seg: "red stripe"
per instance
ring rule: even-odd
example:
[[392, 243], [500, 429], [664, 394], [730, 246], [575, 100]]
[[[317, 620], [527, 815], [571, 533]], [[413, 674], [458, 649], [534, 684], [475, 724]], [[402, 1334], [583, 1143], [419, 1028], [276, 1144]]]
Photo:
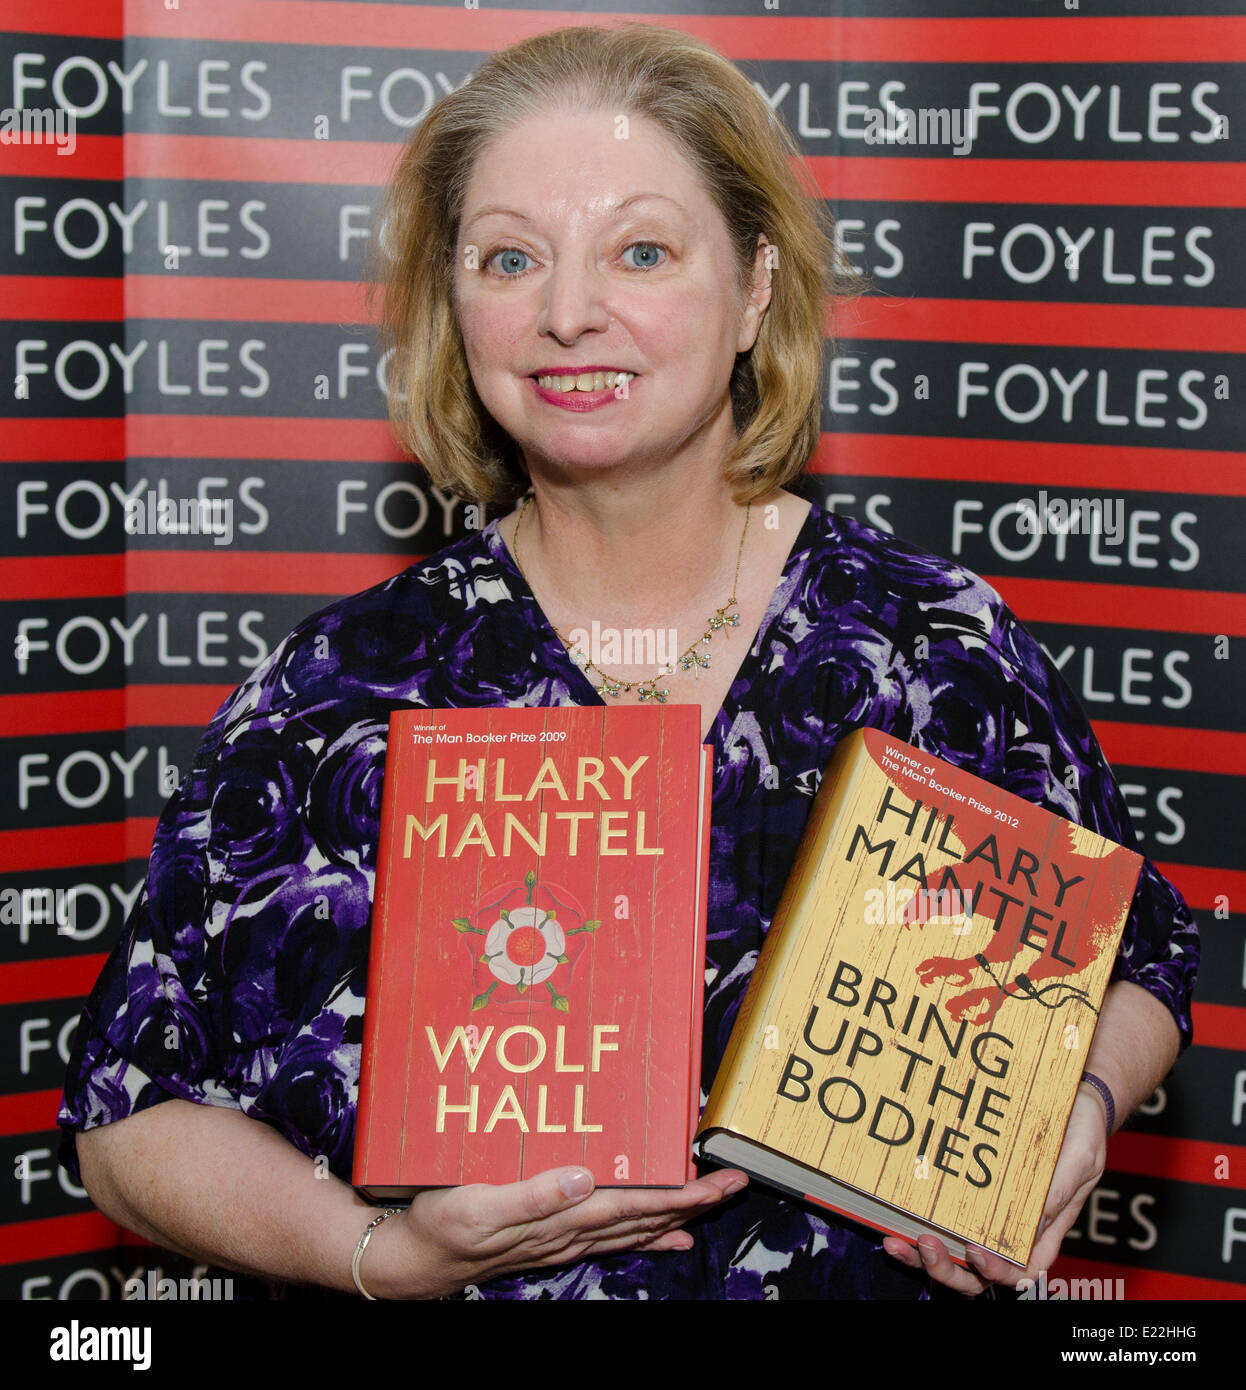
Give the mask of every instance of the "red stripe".
[[[124, 137], [124, 160], [126, 177], [185, 180], [192, 171], [195, 179], [326, 185], [361, 185], [377, 189], [385, 184], [402, 147], [401, 142], [338, 141], [330, 145], [313, 139], [214, 135], [204, 136], [127, 133]], [[71, 164], [73, 160], [61, 158], [61, 164]]]
[[57, 178], [77, 180], [91, 179], [119, 182], [125, 175], [122, 137], [76, 133], [72, 154], [61, 154], [54, 143], [9, 145], [0, 148], [0, 175], [9, 178]]
[[827, 314], [826, 334], [842, 341], [885, 339], [932, 342], [994, 343], [1114, 348], [1151, 348], [1158, 342], [1170, 351], [1239, 352], [1246, 339], [1246, 310], [1157, 305], [1113, 305], [976, 300], [905, 298], [871, 296], [845, 303]]
[[[1177, 306], [1114, 306], [1108, 315], [1101, 304], [1019, 303], [1011, 301], [868, 297], [827, 310], [826, 334], [838, 338], [1088, 346], [1108, 348], [1148, 348], [1160, 340], [1171, 350], [1237, 352], [1246, 337], [1246, 310]], [[220, 321], [365, 324], [369, 319], [360, 282], [134, 275], [125, 279], [125, 312], [128, 317]], [[5, 298], [6, 281], [0, 277], [0, 295], [5, 317], [39, 319], [120, 317], [120, 281], [62, 280], [8, 277], [17, 289]], [[51, 286], [52, 303], [43, 302]]]
[[[0, 725], [10, 737], [50, 736], [70, 732], [109, 731], [140, 727], [204, 727], [234, 688], [227, 684], [142, 684], [119, 689], [48, 692], [0, 697]], [[1226, 731], [1095, 720], [1094, 727], [1106, 755], [1112, 764], [1218, 774], [1246, 775], [1246, 735]]]
[[364, 300], [365, 286], [358, 282], [286, 279], [261, 279], [132, 275], [126, 278], [126, 308], [128, 317], [358, 325], [370, 322]]
[[0, 1264], [10, 1265], [37, 1260], [45, 1261], [59, 1256], [113, 1248], [121, 1245], [146, 1244], [94, 1209], [77, 1215], [58, 1217], [12, 1225], [4, 1228], [4, 1242], [0, 1252]]
[[205, 727], [223, 702], [235, 687], [227, 684], [167, 686], [150, 684], [126, 687], [126, 717], [130, 727]]
[[130, 458], [159, 457], [341, 460], [353, 463], [408, 461], [408, 457], [399, 451], [388, 423], [383, 420], [317, 420], [312, 418], [154, 415], [129, 415], [126, 422]]
[[[126, 594], [147, 592], [348, 595], [381, 582], [404, 570], [416, 557], [374, 553], [338, 554], [319, 552], [260, 552], [221, 554], [219, 550], [130, 552], [125, 556]], [[1117, 626], [1123, 606], [1142, 610], [1155, 629], [1236, 636], [1246, 635], [1246, 595], [1196, 590], [1176, 590], [1060, 580], [1027, 580], [1005, 575], [983, 575], [1029, 621], [1093, 623], [1088, 606], [1098, 607], [1102, 625]], [[8, 565], [13, 565], [15, 581], [28, 561], [0, 560], [0, 587]]]
[[[1178, 1137], [1121, 1130], [1112, 1137], [1107, 1152], [1107, 1171], [1139, 1174], [1157, 1178], [1197, 1183], [1223, 1188], [1246, 1189], [1246, 1147]], [[1216, 1177], [1217, 1169], [1228, 1170], [1225, 1177]]]
[[26, 0], [0, 0], [0, 32], [68, 35], [73, 37], [122, 38], [124, 31], [123, 24], [124, 0], [57, 0], [56, 5], [35, 7]]
[[41, 828], [33, 830], [0, 832], [0, 863], [36, 870], [115, 864], [134, 859], [148, 860], [158, 822], [158, 817], [130, 817], [123, 821]]
[[[127, 822], [108, 822], [85, 825], [46, 827], [33, 829], [0, 831], [0, 863], [17, 868], [34, 870], [117, 863], [127, 859]], [[150, 851], [150, 836], [146, 848], [140, 854], [145, 858]]]
[[930, 437], [925, 435], [824, 433], [806, 471], [814, 475], [943, 479], [987, 483], [1024, 482], [1028, 492], [1039, 486], [1106, 490], [1114, 495], [1132, 490], [1246, 497], [1246, 456], [1240, 453], [1127, 446]]
[[1240, 20], [1231, 17], [943, 19], [854, 19], [664, 15], [659, 20], [632, 13], [577, 13], [528, 10], [490, 12], [485, 27], [475, 12], [413, 5], [312, 2], [308, 0], [216, 0], [208, 7], [129, 6], [123, 25], [120, 5], [101, 5], [98, 0], [62, 0], [54, 7], [34, 10], [26, 0], [0, 2], [0, 31], [114, 38], [123, 36], [381, 47], [434, 51], [490, 52], [535, 33], [572, 24], [656, 23], [703, 37], [728, 58], [916, 62], [1070, 62], [1132, 62], [1222, 61], [1245, 41]]
[[115, 864], [133, 859], [148, 860], [158, 821], [157, 817], [132, 817], [123, 821], [6, 831], [0, 832], [0, 863], [29, 871]]
[[[901, 202], [1170, 207], [1238, 207], [1246, 164], [1229, 162], [1099, 161], [1082, 160], [918, 158], [865, 155], [812, 155], [804, 157], [817, 188], [825, 199]], [[32, 177], [121, 178], [123, 162], [126, 176], [186, 180], [189, 170], [195, 178], [334, 186], [346, 184], [377, 188], [385, 184], [402, 145], [398, 142], [343, 141], [327, 151], [324, 142], [269, 137], [193, 136], [133, 133], [122, 137], [80, 137], [74, 157], [59, 157], [51, 146], [13, 146], [20, 154], [7, 173]]]
[[[1010, 473], [1031, 485], [1068, 486], [1232, 496], [1246, 496], [1246, 456], [1233, 452], [881, 434], [824, 433], [809, 466], [810, 473], [1006, 482]], [[397, 447], [387, 421], [161, 414], [128, 416], [124, 422], [118, 419], [9, 421], [0, 433], [0, 460], [50, 461], [124, 457], [127, 433], [131, 459], [193, 457], [339, 460], [363, 464], [411, 461]]]
[[[1233, 452], [1171, 448], [824, 432], [807, 470], [812, 474], [928, 478], [999, 483], [1014, 475], [1031, 485], [1108, 488], [1114, 493], [1132, 490], [1246, 497], [1246, 455]], [[290, 417], [134, 415], [118, 419], [10, 421], [0, 433], [0, 461], [74, 461], [122, 458], [127, 430], [131, 459], [193, 457], [342, 460], [360, 464], [410, 462], [395, 443], [388, 423], [381, 420], [320, 420]]]
[[187, 593], [303, 594], [321, 597], [353, 594], [391, 577], [410, 565], [412, 559], [394, 555], [276, 552], [223, 555], [218, 551], [151, 552], [131, 552], [127, 557], [128, 592]]
[[[278, 552], [230, 553], [181, 550], [131, 552], [124, 556], [0, 558], [0, 589], [8, 598], [33, 599], [81, 594], [198, 593], [294, 594], [331, 597], [356, 593], [403, 571], [416, 557], [368, 553]], [[1145, 611], [1150, 629], [1209, 634], [1246, 635], [1246, 595], [1206, 591], [984, 575], [1025, 621], [1118, 626], [1120, 611]]]
[[1194, 1002], [1191, 1009], [1194, 1039], [1200, 1046], [1218, 1048], [1235, 1051], [1246, 1051], [1246, 1008], [1240, 1006], [1204, 1004]]
[[124, 822], [125, 858], [148, 860], [158, 824], [158, 817], [141, 818], [132, 816]]
[[0, 726], [8, 737], [50, 736], [64, 733], [120, 730], [129, 727], [204, 727], [233, 688], [229, 685], [166, 685], [144, 684], [118, 689], [81, 691], [62, 691], [0, 697]]
[[52, 869], [121, 863], [131, 859], [148, 860], [158, 821], [157, 817], [131, 817], [123, 821], [0, 832], [0, 863], [19, 865], [28, 870]]
[[1246, 46], [1246, 29], [1235, 17], [1112, 18], [916, 19], [743, 17], [667, 14], [655, 18], [633, 13], [490, 10], [485, 21], [475, 10], [407, 5], [330, 2], [326, 0], [213, 0], [212, 5], [185, 5], [168, 12], [156, 4], [128, 7], [125, 32], [131, 36], [397, 48], [424, 51], [490, 52], [534, 34], [575, 24], [612, 26], [625, 21], [657, 24], [701, 37], [729, 58], [913, 62], [1134, 62], [1223, 61]]
[[122, 689], [86, 691], [58, 691], [0, 697], [0, 726], [8, 737], [35, 737], [71, 732], [91, 732], [123, 729], [126, 722], [126, 696]]
[[0, 1097], [0, 1134], [5, 1135], [30, 1133], [55, 1129], [61, 1094], [60, 1090], [44, 1090]]
[[[1048, 1275], [1048, 1282], [1057, 1277], [1067, 1280], [1093, 1278], [1123, 1280], [1126, 1299], [1131, 1305], [1141, 1300], [1174, 1300], [1193, 1301], [1241, 1299], [1246, 1291], [1246, 1285], [1164, 1272], [1160, 1270], [1083, 1259], [1061, 1254]], [[1177, 1312], [1164, 1321], [1180, 1324], [1184, 1319]], [[1131, 1315], [1127, 1320], [1135, 1327], [1139, 1319]], [[1075, 1316], [1070, 1313], [1070, 1321], [1076, 1322]], [[1077, 1306], [1065, 1303], [1064, 1307]]]
[[119, 278], [86, 277], [26, 276], [0, 276], [0, 319], [44, 321], [61, 320], [85, 321], [92, 320], [123, 320], [126, 315], [123, 287], [128, 283]]
[[[807, 468], [812, 475], [947, 479], [996, 483], [1010, 481], [1009, 473], [1031, 486], [1096, 488], [1246, 497], [1246, 454], [1225, 451], [904, 435], [825, 432]], [[69, 462], [123, 459], [128, 435], [131, 459], [194, 457], [339, 460], [359, 464], [408, 462], [384, 420], [319, 420], [306, 418], [135, 414], [122, 419], [7, 420], [0, 432], [0, 462]]]
[[1012, 159], [827, 156], [806, 157], [824, 198], [905, 202], [1061, 205], [1065, 204], [1176, 207], [1239, 207], [1246, 164]]
[[59, 556], [16, 557], [0, 557], [0, 592], [8, 599], [34, 599], [88, 595], [92, 597], [119, 597], [125, 594], [125, 555], [63, 555]]
[[107, 958], [107, 952], [89, 955], [54, 958], [0, 965], [0, 1001], [7, 1003], [35, 1000], [48, 1000], [68, 998], [85, 998], [90, 992]]
[[0, 462], [33, 462], [119, 460], [124, 459], [126, 422], [120, 418], [50, 418], [30, 420], [6, 420], [0, 430]]
[[1041, 579], [1023, 579], [1013, 575], [982, 575], [985, 580], [996, 588], [1024, 622], [1050, 622], [1118, 627], [1122, 614], [1144, 614], [1149, 628], [1177, 632], [1246, 636], [1246, 595], [1219, 592]]
[[16, 557], [0, 558], [0, 590], [7, 599], [29, 600], [84, 595], [102, 597], [150, 593], [207, 593], [290, 594], [332, 597], [354, 594], [402, 571], [412, 559], [386, 554], [332, 554], [316, 552], [260, 552], [223, 554], [220, 549], [199, 551], [132, 551], [124, 555]]
[[[825, 432], [809, 465], [810, 473], [955, 479], [961, 481], [1008, 482], [1010, 473], [1030, 486], [1068, 486], [1213, 495], [1246, 496], [1246, 455], [1233, 452], [1170, 448]], [[123, 438], [129, 437], [129, 458], [230, 458], [339, 460], [362, 464], [411, 461], [395, 443], [389, 424], [383, 420], [133, 414], [120, 420], [7, 422], [0, 434], [0, 458], [44, 461], [123, 457]]]
[[1177, 888], [1190, 907], [1202, 910], [1211, 910], [1232, 902], [1241, 903], [1246, 897], [1246, 871], [1207, 866], [1177, 864], [1155, 860], [1156, 866]]
[[1246, 775], [1246, 734], [1219, 730], [1137, 724], [1095, 719], [1094, 728], [1107, 758], [1113, 764], [1228, 775]]

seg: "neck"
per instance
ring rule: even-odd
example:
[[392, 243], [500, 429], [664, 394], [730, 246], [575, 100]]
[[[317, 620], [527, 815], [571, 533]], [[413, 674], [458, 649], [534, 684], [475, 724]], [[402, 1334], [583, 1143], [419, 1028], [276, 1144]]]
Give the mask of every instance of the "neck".
[[[740, 548], [747, 508], [735, 503], [721, 477], [703, 474], [698, 481], [664, 475], [623, 487], [616, 481], [561, 488], [533, 475], [534, 498], [527, 507], [517, 537], [517, 557], [530, 584], [564, 620], [639, 623], [669, 621], [677, 610], [708, 605], [711, 612], [730, 598], [739, 556], [741, 585], [748, 566], [756, 516], [751, 516], [742, 556]], [[506, 536], [516, 552], [515, 526], [522, 503], [505, 525]]]

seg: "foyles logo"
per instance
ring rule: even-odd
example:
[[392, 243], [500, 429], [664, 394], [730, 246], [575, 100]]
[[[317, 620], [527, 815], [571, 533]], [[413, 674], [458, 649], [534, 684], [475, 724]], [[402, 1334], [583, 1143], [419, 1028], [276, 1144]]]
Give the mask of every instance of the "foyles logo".
[[151, 1367], [151, 1327], [109, 1327], [81, 1326], [77, 1320], [72, 1320], [68, 1327], [58, 1326], [51, 1330], [50, 1359], [54, 1361], [130, 1361], [133, 1370], [145, 1371]]

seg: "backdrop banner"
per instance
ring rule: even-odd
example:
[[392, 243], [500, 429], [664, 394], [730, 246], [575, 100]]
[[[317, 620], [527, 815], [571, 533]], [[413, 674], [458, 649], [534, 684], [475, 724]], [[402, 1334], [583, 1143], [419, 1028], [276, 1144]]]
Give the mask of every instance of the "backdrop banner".
[[873, 290], [827, 318], [820, 444], [802, 489], [821, 506], [858, 516], [982, 573], [1042, 642], [1091, 717], [1134, 816], [1140, 844], [1185, 895], [1203, 934], [1192, 1048], [1108, 1150], [1108, 1166], [1049, 1278], [1122, 1280], [1127, 1299], [1236, 1299], [1246, 1294], [1246, 872], [1241, 859], [1246, 510], [1240, 358], [1246, 330], [1240, 141], [1246, 23], [1229, 0], [633, 0], [629, 5], [413, 2], [66, 0], [52, 7], [0, 0], [0, 561], [4, 662], [0, 773], [0, 1298], [119, 1300], [127, 1284], [190, 1270], [107, 1221], [55, 1161], [57, 1104], [79, 1009], [140, 890], [157, 818], [220, 703], [301, 617], [465, 535], [464, 503], [433, 486], [389, 437], [384, 368], [363, 308], [362, 276], [382, 187], [401, 142], [440, 96], [467, 82], [486, 55], [532, 32], [626, 16], [700, 35], [740, 66], [796, 136], [850, 260]]

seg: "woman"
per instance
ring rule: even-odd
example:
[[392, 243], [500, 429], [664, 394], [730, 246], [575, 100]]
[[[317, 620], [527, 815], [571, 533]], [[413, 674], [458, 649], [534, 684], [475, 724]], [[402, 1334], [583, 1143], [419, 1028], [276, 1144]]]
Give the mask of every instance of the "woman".
[[[424, 563], [304, 621], [216, 714], [193, 767], [159, 822], [147, 888], [83, 1015], [65, 1093], [63, 1157], [105, 1212], [163, 1245], [233, 1269], [374, 1297], [628, 1298], [923, 1297], [944, 1287], [969, 1295], [1017, 1274], [987, 1255], [965, 1271], [930, 1237], [913, 1246], [815, 1215], [725, 1170], [677, 1191], [596, 1191], [584, 1169], [562, 1169], [513, 1185], [430, 1191], [381, 1224], [348, 1186], [385, 727], [393, 707], [697, 702], [715, 755], [704, 1089], [709, 1086], [827, 761], [839, 738], [862, 724], [878, 725], [1119, 840], [1130, 838], [1129, 817], [1083, 714], [1034, 640], [978, 577], [883, 533], [822, 511], [788, 490], [817, 442], [823, 296], [846, 283], [813, 205], [790, 171], [791, 142], [741, 73], [697, 42], [655, 27], [548, 33], [497, 55], [427, 116], [403, 155], [388, 207], [390, 382], [394, 422], [437, 483], [512, 510]], [[1048, 1263], [1102, 1170], [1111, 1094], [1120, 1119], [1150, 1094], [1187, 1041], [1197, 938], [1187, 907], [1148, 861], [1089, 1058], [1057, 1170], [1031, 1274]], [[566, 635], [595, 621], [603, 628], [675, 628], [681, 657], [666, 668], [599, 666]]]

